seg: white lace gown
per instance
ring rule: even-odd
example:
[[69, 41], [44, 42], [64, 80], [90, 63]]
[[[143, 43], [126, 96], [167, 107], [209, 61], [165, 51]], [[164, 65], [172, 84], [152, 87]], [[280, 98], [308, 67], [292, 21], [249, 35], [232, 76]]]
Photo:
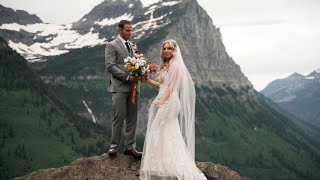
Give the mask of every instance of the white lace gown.
[[[181, 107], [177, 91], [175, 89], [168, 100], [166, 100], [164, 104], [159, 107], [152, 104], [149, 110], [149, 119], [142, 159], [140, 171], [140, 179], [143, 180], [159, 179], [164, 180], [172, 179], [187, 180], [205, 180], [206, 178], [202, 172], [197, 167], [186, 145], [179, 127], [178, 114]], [[166, 73], [162, 73], [159, 78], [160, 80], [160, 88], [156, 99], [161, 97], [165, 92], [165, 91], [168, 86], [164, 80], [166, 77]]]

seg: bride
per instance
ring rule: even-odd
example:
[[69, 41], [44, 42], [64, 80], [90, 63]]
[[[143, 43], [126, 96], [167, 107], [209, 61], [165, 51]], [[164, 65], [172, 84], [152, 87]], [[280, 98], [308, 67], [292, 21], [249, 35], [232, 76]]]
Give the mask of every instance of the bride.
[[207, 178], [197, 167], [194, 160], [195, 152], [195, 88], [191, 77], [183, 61], [180, 50], [175, 40], [170, 39], [165, 41], [162, 45], [160, 71], [158, 75], [158, 82], [145, 77], [141, 80], [159, 89], [159, 93], [151, 105], [148, 116], [148, 125], [145, 140], [140, 171], [140, 180], [160, 179], [165, 180], [169, 179], [188, 180], [203, 180]]

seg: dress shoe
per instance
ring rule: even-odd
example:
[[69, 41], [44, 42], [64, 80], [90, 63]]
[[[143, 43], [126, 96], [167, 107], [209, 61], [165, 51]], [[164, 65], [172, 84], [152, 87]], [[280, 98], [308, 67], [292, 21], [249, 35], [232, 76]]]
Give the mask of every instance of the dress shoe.
[[117, 149], [116, 148], [112, 148], [108, 151], [108, 155], [111, 157], [115, 157], [117, 154]]
[[128, 150], [124, 151], [124, 155], [129, 155], [133, 157], [138, 160], [140, 160], [142, 156], [142, 153], [137, 151], [136, 149], [130, 149], [132, 150]]

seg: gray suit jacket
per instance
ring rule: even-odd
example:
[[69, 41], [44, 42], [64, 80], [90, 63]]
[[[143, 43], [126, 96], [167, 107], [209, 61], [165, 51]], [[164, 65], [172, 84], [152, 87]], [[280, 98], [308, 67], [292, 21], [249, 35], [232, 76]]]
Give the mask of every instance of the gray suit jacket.
[[[105, 53], [105, 63], [108, 73], [110, 73], [109, 80], [110, 84], [108, 88], [109, 93], [110, 92], [130, 92], [131, 88], [131, 81], [127, 80], [129, 73], [126, 72], [126, 68], [124, 66], [124, 59], [129, 56], [134, 56], [133, 52], [129, 53], [127, 49], [123, 44], [119, 38], [117, 37], [116, 39], [106, 44]], [[138, 81], [137, 86], [137, 91], [139, 91], [139, 88], [140, 84]]]

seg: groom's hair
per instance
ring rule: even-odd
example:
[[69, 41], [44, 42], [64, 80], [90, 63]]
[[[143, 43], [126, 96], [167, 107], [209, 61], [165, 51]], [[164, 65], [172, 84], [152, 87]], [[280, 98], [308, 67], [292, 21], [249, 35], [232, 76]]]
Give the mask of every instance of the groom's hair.
[[131, 26], [131, 22], [127, 20], [121, 20], [118, 25], [118, 30], [123, 29], [125, 24], [130, 24]]

